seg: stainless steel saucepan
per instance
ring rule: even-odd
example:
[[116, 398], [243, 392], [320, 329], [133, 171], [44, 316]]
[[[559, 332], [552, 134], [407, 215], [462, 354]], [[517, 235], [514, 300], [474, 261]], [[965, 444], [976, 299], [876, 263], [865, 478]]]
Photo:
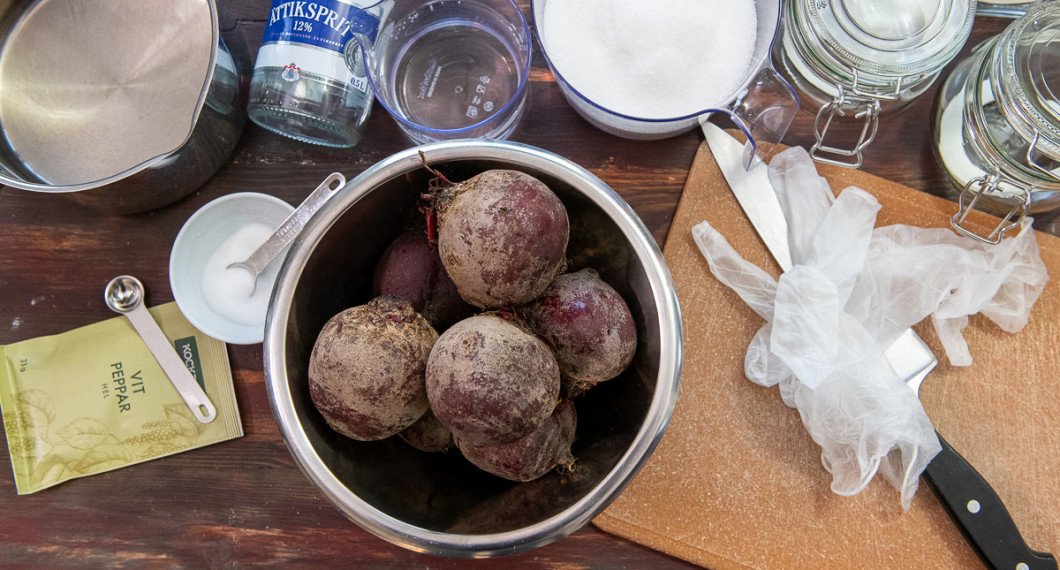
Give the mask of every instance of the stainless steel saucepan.
[[215, 0], [139, 0], [130, 3], [107, 0], [0, 0], [0, 183], [25, 190], [58, 194], [103, 211], [128, 214], [158, 208], [192, 193], [218, 170], [235, 146], [245, 121], [245, 105], [237, 66], [221, 38]]

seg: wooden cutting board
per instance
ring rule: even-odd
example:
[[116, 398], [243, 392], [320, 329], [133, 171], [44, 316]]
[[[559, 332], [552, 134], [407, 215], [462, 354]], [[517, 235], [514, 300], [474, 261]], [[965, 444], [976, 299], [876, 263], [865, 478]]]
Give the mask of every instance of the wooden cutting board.
[[[684, 323], [684, 366], [679, 397], [670, 425], [655, 453], [627, 490], [593, 522], [600, 528], [700, 565], [715, 568], [972, 568], [982, 565], [926, 484], [921, 485], [909, 512], [901, 510], [898, 493], [879, 476], [857, 497], [839, 497], [830, 491], [831, 476], [821, 467], [819, 449], [807, 434], [795, 410], [784, 406], [777, 391], [752, 384], [743, 374], [744, 351], [763, 321], [711, 275], [691, 236], [691, 226], [706, 219], [725, 236], [740, 254], [777, 276], [779, 271], [733, 196], [705, 143], [696, 157], [663, 252], [676, 282]], [[996, 489], [1032, 548], [1060, 554], [1060, 320], [1060, 239], [1039, 232], [1037, 239], [1052, 279], [1033, 311], [1028, 328], [1015, 335], [1003, 332], [986, 319], [975, 315], [965, 332], [975, 363], [969, 368], [950, 367], [928, 322], [915, 327], [941, 361], [925, 381], [920, 396], [936, 428]], [[901, 223], [925, 227], [947, 227], [954, 203], [858, 171], [820, 166], [835, 192], [854, 184], [874, 194], [883, 205], [877, 225]], [[992, 220], [985, 215], [973, 219], [982, 227]]]

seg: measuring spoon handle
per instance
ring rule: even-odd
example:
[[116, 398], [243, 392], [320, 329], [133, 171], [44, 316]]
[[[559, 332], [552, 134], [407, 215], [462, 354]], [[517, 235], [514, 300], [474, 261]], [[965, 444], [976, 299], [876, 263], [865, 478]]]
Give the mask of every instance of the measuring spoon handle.
[[236, 265], [243, 267], [257, 277], [272, 260], [292, 242], [315, 212], [328, 200], [334, 191], [344, 186], [346, 181], [343, 175], [336, 172], [327, 176], [324, 180], [280, 226], [250, 257]]
[[202, 423], [208, 423], [214, 420], [217, 414], [214, 406], [186, 366], [157, 323], [142, 303], [125, 313], [125, 315], [131, 323], [189, 408], [196, 419]]

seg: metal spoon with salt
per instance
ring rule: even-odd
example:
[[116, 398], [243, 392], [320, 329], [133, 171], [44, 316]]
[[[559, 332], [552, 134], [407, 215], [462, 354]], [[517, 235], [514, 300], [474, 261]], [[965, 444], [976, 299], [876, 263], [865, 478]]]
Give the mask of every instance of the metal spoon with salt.
[[107, 306], [115, 312], [125, 315], [157, 361], [196, 419], [202, 423], [209, 423], [216, 418], [216, 409], [202, 388], [197, 382], [163, 332], [143, 304], [144, 296], [144, 288], [141, 282], [133, 276], [124, 275], [113, 278], [105, 288], [104, 296]]
[[240, 268], [249, 272], [254, 278], [253, 286], [251, 293], [256, 289], [257, 279], [261, 272], [296, 238], [312, 215], [329, 199], [334, 192], [346, 184], [346, 180], [342, 174], [336, 172], [329, 175], [291, 214], [267, 240], [244, 261], [228, 264], [227, 269]]

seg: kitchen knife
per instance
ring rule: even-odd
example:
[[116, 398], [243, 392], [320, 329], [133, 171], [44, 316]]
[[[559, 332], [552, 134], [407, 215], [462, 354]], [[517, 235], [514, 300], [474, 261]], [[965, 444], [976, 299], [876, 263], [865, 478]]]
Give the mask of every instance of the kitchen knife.
[[[708, 121], [702, 121], [702, 128], [706, 136], [707, 142], [713, 152], [730, 187], [738, 202], [767, 248], [783, 269], [790, 268], [792, 264], [788, 239], [788, 225], [781, 206], [768, 178], [767, 169], [763, 161], [753, 161], [754, 166], [748, 170], [743, 163], [743, 146], [719, 127]], [[725, 167], [717, 152], [722, 152], [726, 161], [731, 160], [735, 156], [735, 167], [727, 162]], [[714, 152], [715, 146], [720, 150]]]
[[[1057, 570], [1057, 562], [1051, 554], [1035, 552], [1028, 547], [1000, 498], [985, 479], [936, 431], [942, 450], [927, 466], [923, 476], [984, 562], [994, 568], [1026, 570]], [[768, 178], [766, 166], [762, 161], [747, 171], [742, 160], [743, 145], [719, 127], [705, 120], [702, 127], [707, 142], [721, 171], [745, 213], [782, 270], [787, 271], [792, 265], [787, 234], [787, 222], [775, 192]], [[912, 329], [907, 329], [885, 352], [885, 356], [897, 374], [919, 397], [919, 388], [924, 379], [936, 366], [937, 360], [931, 350]]]

